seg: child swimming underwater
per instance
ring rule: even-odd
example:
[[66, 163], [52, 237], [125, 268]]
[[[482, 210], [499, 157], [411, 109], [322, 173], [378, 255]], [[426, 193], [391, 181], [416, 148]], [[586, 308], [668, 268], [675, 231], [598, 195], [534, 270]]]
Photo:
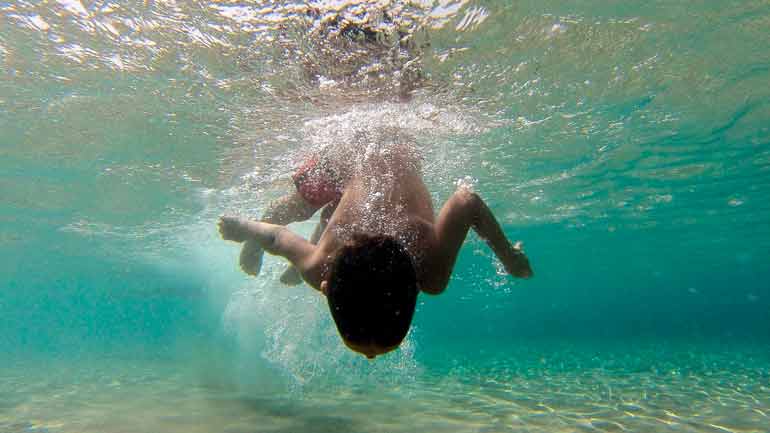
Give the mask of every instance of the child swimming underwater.
[[[252, 275], [258, 275], [263, 251], [287, 258], [307, 283], [325, 295], [333, 318], [344, 342], [349, 348], [371, 358], [397, 348], [410, 328], [418, 293], [441, 294], [448, 284], [457, 255], [469, 229], [473, 228], [488, 244], [510, 274], [516, 277], [527, 278], [533, 275], [529, 262], [519, 243], [510, 244], [494, 216], [481, 198], [467, 188], [461, 187], [450, 197], [435, 217], [429, 193], [422, 179], [420, 158], [410, 140], [392, 128], [359, 133], [348, 155], [323, 155], [310, 157], [293, 177], [297, 191], [270, 205], [261, 222], [232, 217], [221, 217], [219, 229], [223, 239], [242, 243], [241, 264], [244, 271]], [[310, 242], [285, 227], [289, 223], [308, 219], [322, 207], [321, 221]], [[292, 280], [290, 270], [281, 280]]]

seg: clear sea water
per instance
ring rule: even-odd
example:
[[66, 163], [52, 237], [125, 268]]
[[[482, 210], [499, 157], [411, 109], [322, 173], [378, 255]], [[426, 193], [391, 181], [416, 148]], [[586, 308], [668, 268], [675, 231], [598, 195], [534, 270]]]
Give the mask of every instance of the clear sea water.
[[[21, 0], [0, 2], [0, 432], [95, 433], [178, 432], [770, 432], [770, 3], [764, 0], [610, 2], [597, 0], [356, 2], [335, 1], [294, 4], [284, 2]], [[460, 182], [471, 182], [498, 216], [509, 237], [523, 241], [537, 276], [519, 282], [504, 276], [486, 246], [474, 235], [466, 241], [449, 289], [439, 297], [421, 296], [412, 331], [401, 349], [371, 362], [343, 348], [322, 298], [305, 286], [284, 288], [277, 280], [285, 264], [268, 257], [259, 279], [239, 272], [236, 246], [218, 239], [214, 222], [223, 212], [258, 217], [267, 203], [290, 189], [290, 170], [308, 148], [345, 141], [355, 129], [395, 125], [415, 137], [425, 155], [425, 178], [437, 207]], [[392, 25], [376, 12], [385, 10], [413, 37], [415, 64], [424, 79], [406, 102], [389, 85], [406, 67], [358, 58], [313, 33], [332, 16]], [[366, 80], [350, 79], [349, 64], [378, 67]], [[307, 236], [315, 221], [293, 226]], [[307, 63], [323, 77], [308, 79]]]

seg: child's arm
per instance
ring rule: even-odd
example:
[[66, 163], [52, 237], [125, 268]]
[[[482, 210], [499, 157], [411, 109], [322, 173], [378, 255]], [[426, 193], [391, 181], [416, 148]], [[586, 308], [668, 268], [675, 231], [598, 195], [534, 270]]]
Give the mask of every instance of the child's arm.
[[463, 243], [469, 229], [473, 228], [481, 238], [485, 240], [502, 263], [508, 273], [516, 277], [530, 278], [533, 274], [526, 255], [520, 250], [519, 243], [513, 245], [509, 242], [491, 211], [478, 195], [462, 188], [454, 193], [442, 208], [438, 216], [434, 227], [435, 239], [428, 277], [423, 290], [429, 293], [437, 294], [442, 292], [448, 284], [457, 255]]
[[[310, 203], [305, 200], [302, 195], [296, 191], [270, 203], [269, 203], [261, 219], [264, 222], [273, 224], [284, 225], [294, 222], [307, 220], [318, 210], [318, 206]], [[251, 239], [246, 239], [240, 255], [240, 264], [243, 271], [248, 274], [256, 277], [260, 272], [264, 250], [257, 242]]]
[[221, 217], [219, 224], [219, 230], [223, 239], [237, 242], [254, 241], [265, 251], [271, 254], [285, 257], [300, 270], [305, 269], [308, 261], [312, 256], [316, 247], [305, 239], [289, 230], [284, 226], [232, 217]]

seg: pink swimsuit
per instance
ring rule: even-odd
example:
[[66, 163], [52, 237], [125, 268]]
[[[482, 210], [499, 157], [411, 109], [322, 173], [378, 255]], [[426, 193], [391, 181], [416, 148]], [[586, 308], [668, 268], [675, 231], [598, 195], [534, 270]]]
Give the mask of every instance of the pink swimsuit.
[[297, 190], [306, 201], [311, 204], [320, 207], [330, 202], [339, 200], [342, 195], [343, 187], [342, 183], [336, 173], [319, 163], [318, 157], [312, 157], [305, 161], [302, 165], [295, 173], [292, 177]]

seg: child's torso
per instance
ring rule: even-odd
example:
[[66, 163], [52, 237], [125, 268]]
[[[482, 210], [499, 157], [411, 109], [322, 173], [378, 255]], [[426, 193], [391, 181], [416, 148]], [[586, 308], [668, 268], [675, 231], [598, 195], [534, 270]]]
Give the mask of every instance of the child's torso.
[[412, 256], [418, 271], [425, 253], [427, 236], [426, 231], [430, 229], [434, 220], [433, 208], [430, 195], [421, 177], [421, 166], [418, 154], [411, 145], [393, 144], [365, 149], [369, 154], [358, 155], [358, 158], [348, 160], [346, 170], [350, 174], [344, 184], [343, 192], [336, 209], [318, 243], [318, 247], [329, 256], [356, 233], [381, 234], [393, 237], [402, 243]]

